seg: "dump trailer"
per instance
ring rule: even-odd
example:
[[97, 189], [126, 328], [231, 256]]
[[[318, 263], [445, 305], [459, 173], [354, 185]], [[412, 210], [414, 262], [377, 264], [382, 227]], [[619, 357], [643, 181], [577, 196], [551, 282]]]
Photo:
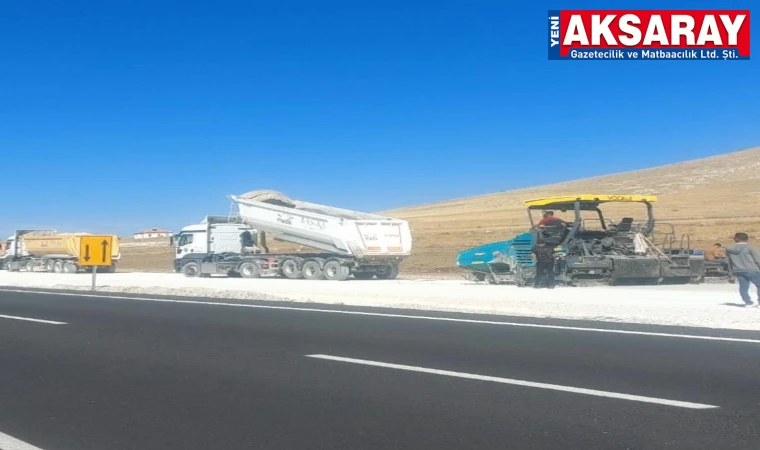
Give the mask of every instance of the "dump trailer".
[[[3, 267], [9, 271], [75, 273], [81, 270], [92, 270], [90, 266], [86, 269], [79, 266], [80, 246], [81, 237], [89, 233], [60, 233], [55, 230], [18, 230], [8, 240], [8, 247], [3, 258]], [[105, 266], [98, 266], [98, 272], [115, 272], [116, 261], [120, 259], [120, 249], [117, 235], [113, 236], [112, 259], [112, 264]]]
[[[268, 190], [259, 190], [240, 195], [229, 195], [234, 211], [228, 216], [206, 216], [200, 224], [185, 227], [171, 240], [176, 247], [175, 270], [189, 277], [217, 275], [240, 276], [246, 278], [255, 278], [265, 276], [282, 276], [290, 278], [345, 280], [352, 276], [357, 279], [392, 279], [398, 276], [400, 263], [411, 254], [412, 238], [408, 221], [291, 199], [280, 192]], [[270, 252], [267, 243], [269, 238], [313, 248], [314, 252], [278, 253]]]
[[[705, 257], [689, 249], [687, 234], [682, 237], [678, 246], [672, 226], [656, 223], [653, 211], [654, 196], [581, 194], [581, 195], [537, 199], [525, 201], [532, 229], [512, 239], [488, 244], [463, 251], [457, 257], [457, 265], [467, 271], [467, 278], [477, 281], [500, 284], [528, 285], [535, 280], [535, 264], [532, 258], [532, 248], [540, 240], [555, 249], [554, 273], [557, 280], [568, 285], [675, 283], [700, 283], [705, 279]], [[612, 203], [644, 205], [647, 215], [644, 221], [636, 221], [630, 216], [615, 222], [605, 217], [600, 206]], [[536, 211], [549, 212], [543, 222], [535, 222], [532, 215]], [[555, 211], [567, 214], [564, 220], [555, 220], [552, 215]]]

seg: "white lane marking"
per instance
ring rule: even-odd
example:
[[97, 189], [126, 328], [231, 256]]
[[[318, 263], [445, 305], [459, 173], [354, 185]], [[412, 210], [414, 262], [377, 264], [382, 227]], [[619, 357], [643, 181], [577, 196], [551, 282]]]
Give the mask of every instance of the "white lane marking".
[[440, 375], [461, 378], [485, 381], [558, 391], [587, 395], [619, 399], [693, 409], [710, 409], [719, 408], [719, 406], [658, 398], [619, 393], [536, 382], [489, 376], [412, 366], [341, 357], [321, 354], [306, 355], [306, 357], [379, 367]]
[[32, 445], [17, 439], [9, 435], [0, 432], [0, 450], [43, 450], [40, 448]]
[[[61, 325], [68, 324], [65, 322], [52, 321], [48, 320], [31, 318], [15, 316], [5, 315], [0, 314], [0, 318], [10, 319], [15, 320], [25, 321], [41, 323], [57, 325]], [[6, 450], [2, 447], [0, 447], [0, 450]]]
[[490, 325], [565, 330], [648, 336], [674, 338], [747, 343], [760, 344], [760, 339], [736, 338], [711, 336], [625, 330], [568, 326], [522, 323], [428, 316], [337, 310], [249, 304], [187, 300], [144, 298], [110, 295], [81, 294], [65, 292], [28, 291], [22, 290], [0, 289], [0, 292], [12, 292], [34, 294], [102, 298], [142, 301], [174, 303], [219, 306], [296, 311], [366, 316], [438, 321]]

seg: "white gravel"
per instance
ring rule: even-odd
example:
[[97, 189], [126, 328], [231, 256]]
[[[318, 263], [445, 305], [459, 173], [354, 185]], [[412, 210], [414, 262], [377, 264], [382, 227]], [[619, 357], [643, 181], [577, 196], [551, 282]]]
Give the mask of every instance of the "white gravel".
[[[117, 273], [98, 275], [98, 292], [108, 292], [290, 301], [474, 313], [531, 317], [574, 319], [746, 330], [760, 330], [760, 309], [736, 307], [742, 304], [735, 285], [729, 283], [679, 286], [559, 288], [547, 290], [478, 284], [462, 280], [414, 279], [356, 281], [316, 281], [277, 279], [189, 278], [173, 273]], [[63, 289], [90, 289], [90, 274], [12, 273], [0, 270], [0, 286], [33, 287]]]

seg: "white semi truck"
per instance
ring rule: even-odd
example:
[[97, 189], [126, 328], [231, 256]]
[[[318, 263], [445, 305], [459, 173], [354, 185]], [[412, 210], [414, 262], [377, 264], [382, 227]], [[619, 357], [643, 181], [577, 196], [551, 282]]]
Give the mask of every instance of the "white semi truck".
[[[398, 275], [400, 263], [410, 255], [412, 244], [411, 232], [407, 221], [290, 199], [277, 191], [261, 190], [228, 197], [238, 211], [227, 216], [208, 216], [199, 224], [184, 227], [172, 240], [176, 248], [175, 270], [189, 277], [217, 275], [240, 276], [247, 278], [282, 275], [287, 278], [345, 280], [352, 275], [357, 279], [392, 279]], [[315, 249], [315, 253], [270, 253], [267, 244], [267, 234], [277, 240], [303, 245]]]

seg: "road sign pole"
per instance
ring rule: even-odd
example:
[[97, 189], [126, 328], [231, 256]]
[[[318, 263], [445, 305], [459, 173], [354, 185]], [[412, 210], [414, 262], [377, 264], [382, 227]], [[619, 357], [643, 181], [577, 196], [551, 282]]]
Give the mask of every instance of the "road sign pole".
[[91, 290], [94, 291], [95, 291], [96, 287], [96, 277], [98, 266], [96, 265], [92, 267], [92, 283]]

